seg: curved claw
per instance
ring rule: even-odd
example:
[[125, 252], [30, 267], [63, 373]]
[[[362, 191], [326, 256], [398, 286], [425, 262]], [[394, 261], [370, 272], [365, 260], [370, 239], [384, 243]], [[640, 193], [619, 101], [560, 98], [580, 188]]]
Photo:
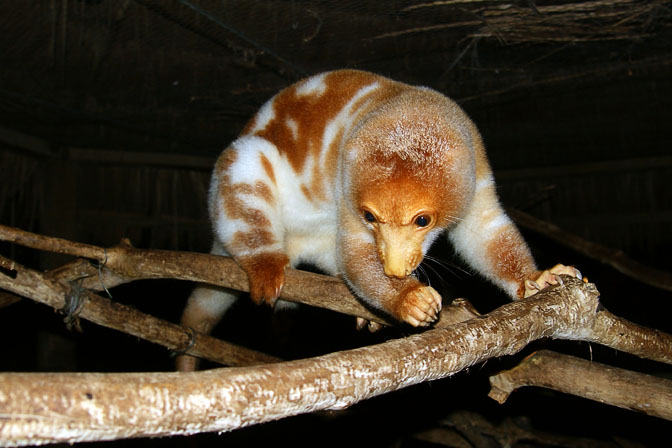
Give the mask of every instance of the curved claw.
[[256, 305], [263, 303], [273, 307], [281, 293], [284, 283], [284, 272], [289, 263], [287, 256], [283, 254], [266, 253], [240, 260], [241, 267], [245, 270], [248, 276], [250, 297]]
[[561, 275], [569, 275], [579, 279], [583, 279], [581, 272], [573, 266], [569, 266], [558, 264], [550, 269], [544, 271], [534, 280], [525, 280], [525, 287], [524, 298], [529, 297], [552, 285], [558, 284], [563, 285]]
[[441, 297], [436, 290], [428, 286], [421, 286], [407, 293], [398, 307], [398, 313], [400, 320], [404, 321], [416, 327], [421, 326], [428, 326], [438, 318], [442, 305], [442, 301]]

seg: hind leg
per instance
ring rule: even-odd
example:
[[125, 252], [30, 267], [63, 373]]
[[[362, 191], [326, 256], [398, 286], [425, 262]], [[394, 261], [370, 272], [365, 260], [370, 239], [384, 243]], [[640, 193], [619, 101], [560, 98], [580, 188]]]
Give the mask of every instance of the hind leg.
[[[230, 290], [213, 286], [205, 285], [197, 285], [189, 298], [181, 319], [181, 324], [194, 330], [201, 333], [209, 334], [222, 318], [226, 312], [233, 304], [237, 299], [240, 293]], [[179, 355], [176, 359], [176, 369], [179, 371], [196, 371], [198, 363], [198, 358], [188, 355]]]
[[[190, 296], [182, 315], [181, 322], [182, 325], [204, 334], [209, 334], [212, 330], [220, 321], [229, 308], [233, 305], [241, 293], [233, 290], [204, 284], [200, 284], [195, 287]], [[179, 371], [196, 371], [198, 363], [198, 358], [187, 355], [179, 355], [176, 359], [176, 369]], [[222, 247], [220, 243], [216, 241], [211, 250], [212, 255], [228, 256], [228, 254]]]

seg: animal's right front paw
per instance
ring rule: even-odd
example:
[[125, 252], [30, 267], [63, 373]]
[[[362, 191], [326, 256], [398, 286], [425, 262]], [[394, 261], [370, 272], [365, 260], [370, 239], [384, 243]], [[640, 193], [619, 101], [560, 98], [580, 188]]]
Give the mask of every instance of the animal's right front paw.
[[274, 306], [281, 292], [284, 285], [284, 273], [285, 269], [289, 264], [289, 259], [285, 254], [279, 253], [264, 253], [239, 260], [239, 263], [247, 274], [249, 283], [249, 294], [254, 303], [258, 305], [264, 303], [272, 307]]
[[580, 271], [574, 267], [558, 264], [553, 267], [540, 273], [535, 280], [526, 280], [524, 284], [525, 288], [524, 293], [524, 298], [531, 296], [552, 285], [559, 284], [559, 275], [567, 275], [582, 279], [583, 277]]
[[428, 326], [437, 319], [442, 307], [442, 299], [438, 292], [431, 287], [422, 285], [407, 292], [397, 307], [397, 312], [399, 319], [416, 327], [421, 326]]

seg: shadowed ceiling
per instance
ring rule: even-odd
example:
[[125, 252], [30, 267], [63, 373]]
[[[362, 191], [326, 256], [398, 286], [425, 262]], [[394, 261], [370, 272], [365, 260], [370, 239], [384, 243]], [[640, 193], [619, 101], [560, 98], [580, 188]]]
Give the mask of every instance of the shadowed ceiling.
[[650, 83], [669, 78], [672, 61], [672, 9], [669, 1], [493, 1], [471, 0], [431, 1], [306, 1], [122, 0], [5, 0], [0, 21], [0, 121], [3, 128], [43, 138], [54, 152], [59, 146], [193, 154], [213, 156], [235, 135], [260, 104], [281, 88], [306, 75], [330, 69], [348, 67], [374, 71], [404, 81], [433, 87], [456, 99], [481, 122], [489, 120], [485, 111], [500, 105], [546, 95], [559, 95], [582, 87], [622, 82], [634, 77]]

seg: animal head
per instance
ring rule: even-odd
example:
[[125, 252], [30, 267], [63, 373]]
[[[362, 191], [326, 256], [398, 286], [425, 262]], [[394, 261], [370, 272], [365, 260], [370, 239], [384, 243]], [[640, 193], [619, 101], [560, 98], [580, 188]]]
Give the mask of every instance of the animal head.
[[452, 122], [446, 114], [446, 106], [441, 100], [446, 98], [431, 96], [428, 102], [424, 91], [419, 94], [387, 105], [371, 114], [353, 134], [348, 143], [349, 159], [348, 176], [351, 211], [359, 216], [362, 225], [373, 234], [379, 258], [387, 276], [401, 278], [408, 276], [417, 268], [433, 241], [439, 233], [458, 221], [471, 197], [475, 178], [473, 154], [459, 123]]
[[393, 176], [384, 181], [371, 183], [360, 191], [356, 202], [357, 210], [363, 223], [373, 234], [381, 263], [387, 276], [399, 278], [403, 278], [411, 274], [421, 262], [427, 249], [435, 237], [446, 225], [440, 205], [422, 180], [405, 176]]

